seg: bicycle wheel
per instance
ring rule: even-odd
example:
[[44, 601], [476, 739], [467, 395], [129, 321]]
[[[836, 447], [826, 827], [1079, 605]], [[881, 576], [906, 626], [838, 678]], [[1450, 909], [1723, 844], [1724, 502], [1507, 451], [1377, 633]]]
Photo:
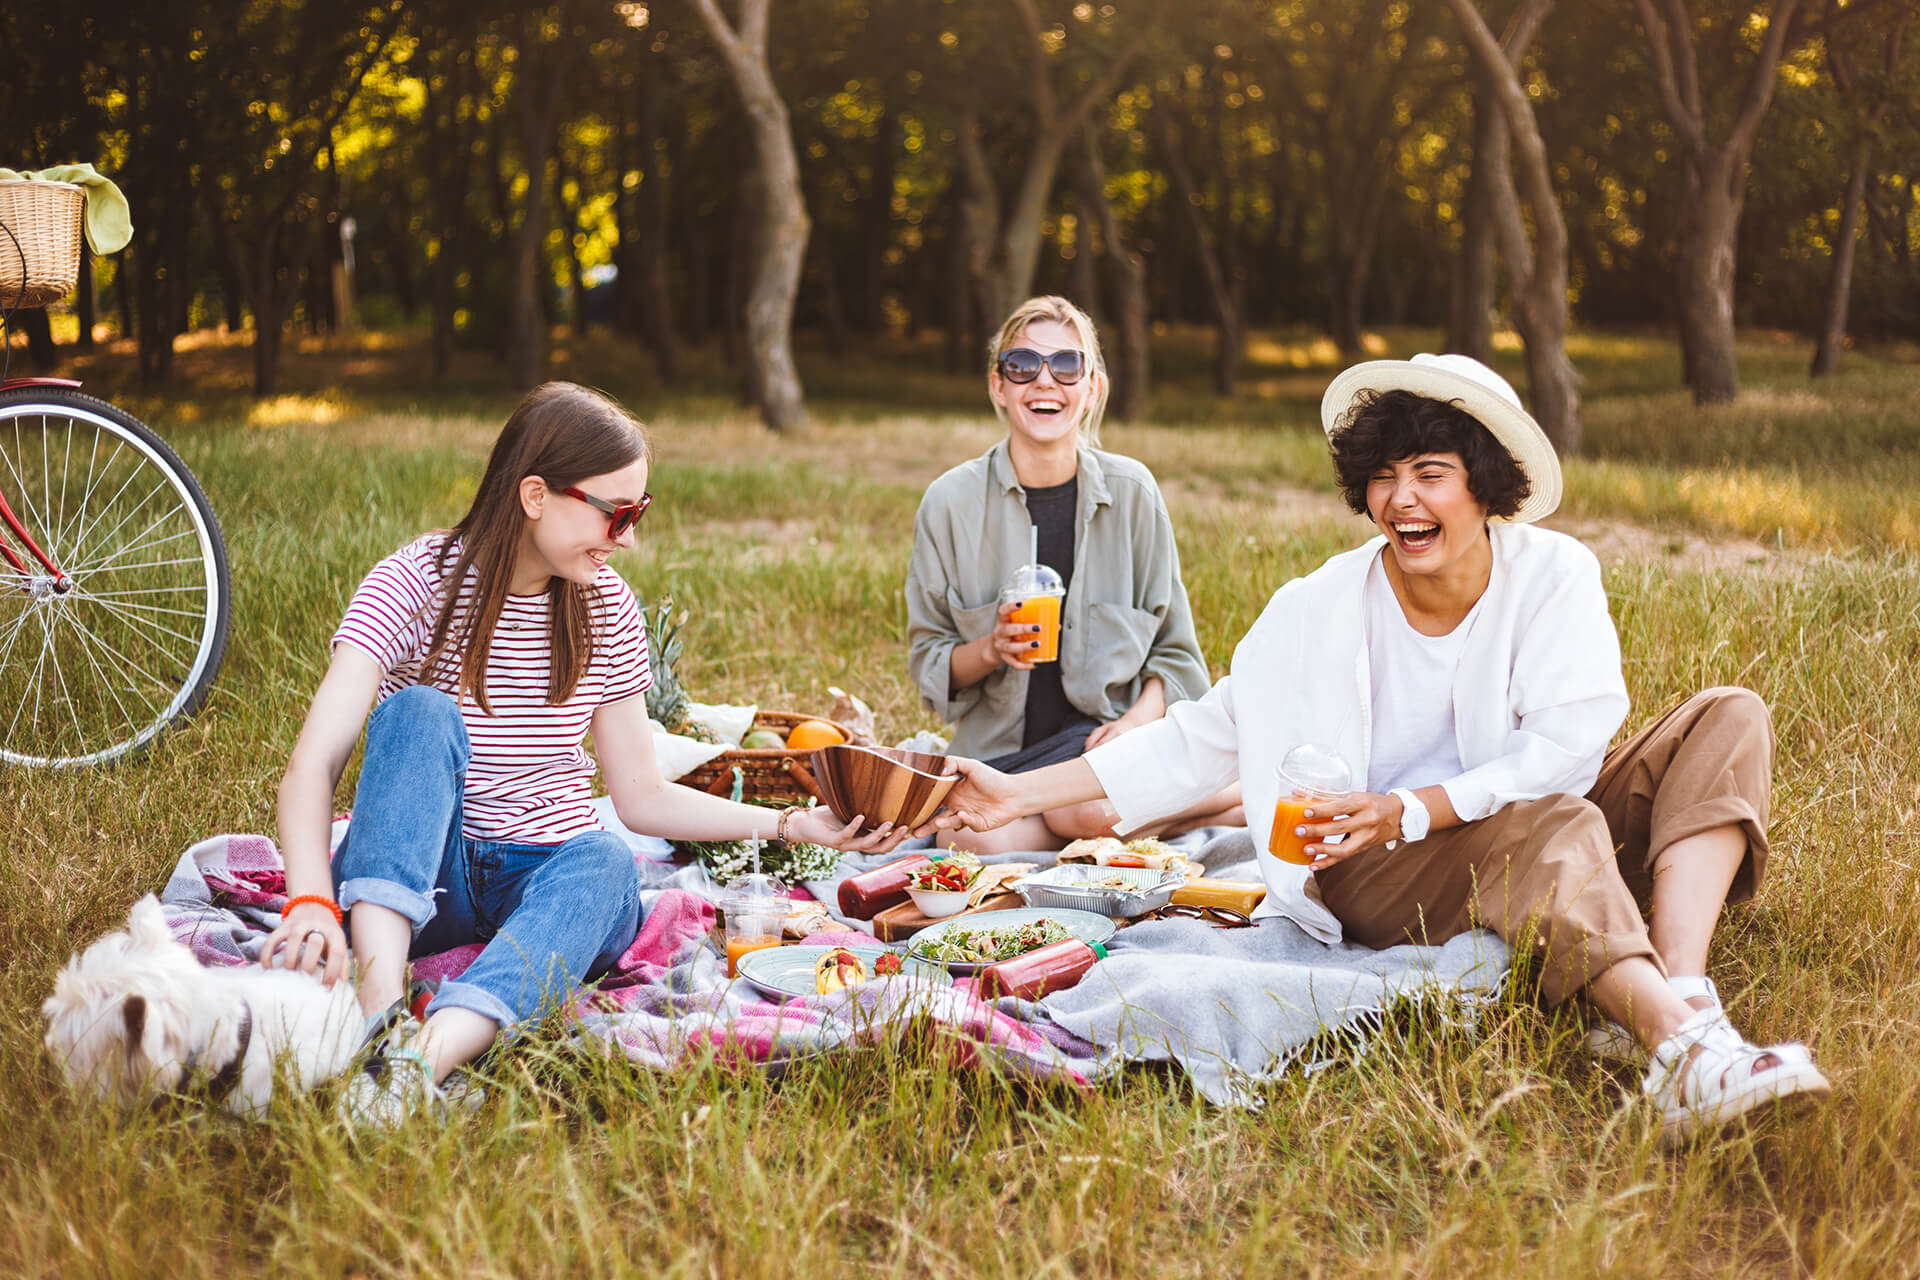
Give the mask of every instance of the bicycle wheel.
[[56, 388], [27, 388], [0, 394], [0, 495], [24, 530], [61, 572], [49, 572], [15, 530], [0, 522], [0, 759], [26, 766], [71, 767], [103, 764], [142, 750], [165, 730], [191, 716], [204, 701], [225, 652], [231, 613], [230, 576], [224, 540], [205, 494], [177, 454], [143, 423], [98, 399]]

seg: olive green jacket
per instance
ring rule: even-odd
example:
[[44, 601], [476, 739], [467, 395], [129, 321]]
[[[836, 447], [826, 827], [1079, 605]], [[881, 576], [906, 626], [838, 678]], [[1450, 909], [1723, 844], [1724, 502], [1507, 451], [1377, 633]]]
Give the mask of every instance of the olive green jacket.
[[[1119, 718], [1137, 699], [1146, 678], [1160, 676], [1167, 703], [1202, 697], [1211, 686], [1181, 576], [1173, 528], [1156, 482], [1145, 465], [1124, 456], [1081, 447], [1079, 453], [1074, 569], [1062, 612], [1060, 656], [1063, 691], [1074, 707], [1102, 723]], [[949, 679], [952, 649], [989, 633], [997, 620], [997, 593], [1010, 574], [1027, 560], [1031, 519], [1004, 439], [982, 456], [949, 470], [926, 490], [916, 517], [914, 546], [906, 583], [910, 674], [928, 707], [954, 726], [952, 752], [986, 759], [1021, 749], [1028, 672], [998, 667], [973, 687], [954, 690]]]

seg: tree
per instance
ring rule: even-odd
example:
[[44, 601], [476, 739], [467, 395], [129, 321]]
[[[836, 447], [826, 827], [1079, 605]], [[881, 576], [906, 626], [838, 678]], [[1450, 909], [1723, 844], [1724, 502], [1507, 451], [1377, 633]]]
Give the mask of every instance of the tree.
[[[1576, 453], [1580, 447], [1579, 378], [1565, 352], [1569, 325], [1567, 229], [1552, 183], [1550, 159], [1517, 67], [1554, 0], [1522, 0], [1505, 41], [1496, 39], [1472, 0], [1448, 0], [1504, 128], [1495, 132], [1495, 148], [1488, 156], [1475, 155], [1475, 167], [1488, 166], [1491, 201], [1510, 278], [1514, 318], [1525, 344], [1534, 415], [1560, 454]], [[1519, 192], [1508, 166], [1509, 152], [1520, 168]], [[1530, 217], [1534, 235], [1530, 245], [1525, 217]]]
[[[1773, 97], [1775, 78], [1800, 0], [1773, 0], [1759, 46], [1754, 52], [1730, 122], [1716, 141], [1707, 94], [1703, 91], [1694, 38], [1695, 22], [1683, 0], [1632, 0], [1651, 49], [1655, 83], [1662, 108], [1677, 137], [1682, 183], [1677, 307], [1684, 379], [1698, 405], [1730, 401], [1738, 394], [1734, 315], [1735, 268], [1738, 232], [1755, 135]], [[1750, 15], [1747, 6], [1738, 6], [1728, 23], [1745, 22]]]
[[728, 69], [750, 123], [755, 158], [754, 193], [760, 217], [745, 311], [747, 358], [763, 419], [772, 430], [798, 432], [807, 426], [803, 392], [793, 354], [790, 327], [810, 228], [786, 106], [773, 81], [767, 58], [769, 0], [740, 0], [740, 20], [737, 30], [722, 13], [716, 0], [696, 0], [697, 8]]
[[[969, 100], [958, 115], [957, 159], [962, 173], [960, 226], [967, 243], [967, 264], [974, 284], [980, 323], [990, 330], [1032, 292], [1054, 185], [1065, 150], [1098, 106], [1112, 96], [1129, 66], [1152, 33], [1151, 22], [1136, 16], [1133, 34], [1100, 64], [1096, 64], [1084, 85], [1065, 108], [1060, 105], [1061, 87], [1055, 84], [1065, 55], [1053, 52], [1075, 43], [1065, 22], [1044, 26], [1034, 0], [1004, 0], [1013, 13], [1029, 65], [1027, 79], [1032, 117], [1017, 187], [1004, 213], [980, 137], [981, 115], [977, 102]], [[1091, 32], [1101, 20], [1090, 6], [1076, 6], [1074, 20], [1082, 30]], [[1003, 29], [989, 28], [994, 56], [1007, 41]]]
[[1869, 38], [1879, 45], [1879, 66], [1863, 73], [1861, 65], [1868, 62], [1870, 51], [1859, 47], [1863, 42], [1836, 28], [1837, 4], [1826, 0], [1826, 62], [1836, 95], [1856, 118], [1858, 127], [1852, 147], [1850, 168], [1833, 245], [1831, 274], [1809, 376], [1817, 378], [1833, 374], [1845, 342], [1854, 268], [1855, 249], [1878, 130], [1896, 101], [1896, 89], [1903, 63], [1903, 45], [1907, 27], [1917, 15], [1913, 6], [1903, 9], [1885, 34], [1868, 29]]
[[1146, 269], [1139, 253], [1127, 242], [1107, 191], [1107, 173], [1097, 130], [1091, 124], [1083, 131], [1082, 206], [1096, 218], [1111, 272], [1114, 306], [1118, 330], [1117, 359], [1109, 359], [1111, 383], [1110, 410], [1118, 420], [1133, 420], [1145, 416], [1150, 380], [1149, 318]]

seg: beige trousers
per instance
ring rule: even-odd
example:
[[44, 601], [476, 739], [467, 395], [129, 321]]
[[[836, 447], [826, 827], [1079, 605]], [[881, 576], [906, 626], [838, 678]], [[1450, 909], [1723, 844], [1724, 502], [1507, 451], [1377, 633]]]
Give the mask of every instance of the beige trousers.
[[1694, 696], [1609, 753], [1593, 789], [1584, 798], [1561, 794], [1509, 805], [1493, 814], [1391, 851], [1377, 847], [1314, 875], [1318, 895], [1354, 941], [1376, 948], [1409, 941], [1438, 943], [1476, 926], [1490, 929], [1517, 947], [1531, 945], [1543, 952], [1542, 992], [1548, 1003], [1558, 1005], [1622, 959], [1643, 955], [1665, 970], [1643, 923], [1641, 908], [1650, 898], [1656, 866], [1669, 847], [1690, 836], [1734, 824], [1744, 831], [1749, 848], [1727, 900], [1751, 898], [1763, 874], [1768, 851], [1766, 831], [1774, 739], [1769, 713], [1761, 698], [1744, 688], [1714, 688]]

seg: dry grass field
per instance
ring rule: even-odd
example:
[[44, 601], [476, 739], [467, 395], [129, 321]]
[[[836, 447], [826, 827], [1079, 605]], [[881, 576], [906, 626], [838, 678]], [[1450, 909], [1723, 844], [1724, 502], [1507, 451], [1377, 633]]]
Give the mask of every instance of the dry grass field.
[[[1837, 1086], [1832, 1102], [1666, 1156], [1633, 1098], [1639, 1079], [1586, 1058], [1580, 1018], [1512, 995], [1471, 1034], [1408, 1013], [1361, 1064], [1286, 1078], [1254, 1113], [1213, 1110], [1173, 1077], [1141, 1070], [1084, 1095], [950, 1067], [916, 1049], [818, 1063], [774, 1081], [717, 1067], [668, 1078], [558, 1048], [555, 1035], [530, 1035], [490, 1067], [487, 1103], [462, 1122], [351, 1143], [317, 1104], [289, 1099], [267, 1125], [245, 1125], [192, 1106], [124, 1117], [69, 1096], [40, 1044], [39, 1005], [66, 955], [117, 923], [192, 841], [219, 831], [272, 831], [272, 793], [343, 603], [369, 564], [418, 531], [456, 518], [512, 397], [492, 360], [469, 356], [446, 387], [427, 386], [417, 339], [377, 334], [290, 350], [284, 395], [260, 404], [244, 396], [245, 350], [213, 338], [183, 351], [175, 389], [139, 391], [121, 353], [95, 356], [85, 376], [163, 430], [198, 471], [225, 524], [236, 576], [235, 639], [206, 712], [141, 761], [83, 775], [0, 772], [0, 1272], [26, 1276], [215, 1275], [1238, 1275], [1892, 1276], [1920, 1269], [1920, 759], [1920, 564], [1920, 368], [1906, 352], [1855, 354], [1829, 386], [1806, 383], [1804, 345], [1765, 334], [1746, 339], [1740, 402], [1701, 413], [1678, 391], [1675, 347], [1652, 334], [1584, 335], [1573, 352], [1588, 379], [1588, 452], [1568, 467], [1568, 504], [1556, 522], [1602, 551], [1638, 721], [1704, 684], [1745, 683], [1767, 698], [1780, 730], [1772, 874], [1758, 901], [1726, 919], [1712, 962], [1736, 1021], [1757, 1039], [1806, 1039]], [[929, 724], [905, 678], [902, 576], [920, 487], [996, 438], [977, 379], [940, 373], [937, 346], [896, 341], [846, 356], [802, 351], [816, 425], [803, 439], [772, 439], [735, 405], [718, 355], [696, 353], [686, 384], [662, 390], [633, 348], [600, 338], [562, 342], [552, 371], [613, 390], [653, 425], [660, 457], [640, 546], [618, 566], [645, 596], [668, 590], [691, 611], [683, 675], [696, 697], [825, 711], [829, 683], [860, 691], [895, 736]], [[1274, 587], [1362, 536], [1334, 502], [1314, 413], [1334, 356], [1306, 335], [1265, 334], [1251, 342], [1246, 391], [1224, 404], [1204, 394], [1206, 336], [1174, 333], [1160, 345], [1152, 421], [1108, 428], [1107, 444], [1149, 462], [1169, 495], [1205, 651], [1217, 670]], [[1418, 351], [1432, 334], [1388, 333], [1383, 352]]]

